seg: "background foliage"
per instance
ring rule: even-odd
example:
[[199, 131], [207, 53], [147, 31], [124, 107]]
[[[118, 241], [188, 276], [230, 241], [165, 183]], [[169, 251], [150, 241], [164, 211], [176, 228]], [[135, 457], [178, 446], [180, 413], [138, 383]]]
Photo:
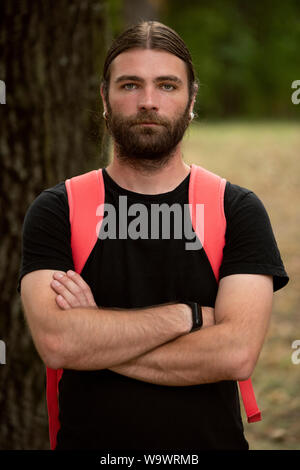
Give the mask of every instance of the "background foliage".
[[[155, 10], [151, 18], [160, 20], [176, 30], [184, 39], [191, 52], [198, 79], [201, 85], [196, 110], [200, 118], [211, 119], [235, 118], [252, 119], [276, 119], [280, 118], [299, 119], [300, 115], [299, 109], [291, 103], [291, 83], [299, 78], [300, 62], [299, 54], [300, 46], [300, 2], [296, 0], [256, 0], [252, 1], [244, 0], [184, 0], [158, 0], [150, 2]], [[120, 32], [125, 24], [131, 23], [130, 18], [124, 19], [124, 4], [131, 3], [120, 0], [110, 0], [112, 30], [114, 35]]]

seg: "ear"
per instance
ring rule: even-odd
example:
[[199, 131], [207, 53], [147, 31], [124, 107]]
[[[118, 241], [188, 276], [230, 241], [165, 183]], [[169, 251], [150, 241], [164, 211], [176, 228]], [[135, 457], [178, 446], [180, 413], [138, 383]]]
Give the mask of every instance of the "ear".
[[101, 82], [100, 88], [100, 92], [103, 104], [104, 111], [107, 112], [107, 106], [104, 94], [103, 88], [103, 84]]
[[193, 112], [195, 101], [196, 103], [196, 98], [198, 90], [198, 85], [196, 82], [194, 85], [194, 91], [190, 106], [190, 112]]

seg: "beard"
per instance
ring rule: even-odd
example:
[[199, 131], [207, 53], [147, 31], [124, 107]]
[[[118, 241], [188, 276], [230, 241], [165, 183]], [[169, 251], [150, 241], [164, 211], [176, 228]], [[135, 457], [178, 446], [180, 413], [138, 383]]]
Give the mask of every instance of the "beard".
[[[182, 139], [190, 121], [189, 114], [189, 104], [183, 113], [172, 120], [158, 116], [156, 111], [148, 110], [141, 111], [134, 115], [126, 117], [117, 113], [112, 113], [110, 106], [108, 106], [107, 127], [114, 140], [118, 157], [122, 160], [135, 167], [144, 168], [160, 168], [166, 164], [172, 156], [177, 146]], [[155, 126], [144, 126], [140, 123], [155, 123]]]

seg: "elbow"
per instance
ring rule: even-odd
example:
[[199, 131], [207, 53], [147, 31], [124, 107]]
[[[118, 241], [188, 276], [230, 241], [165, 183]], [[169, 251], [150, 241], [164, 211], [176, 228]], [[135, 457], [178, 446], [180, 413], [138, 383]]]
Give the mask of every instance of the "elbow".
[[233, 379], [237, 381], [244, 381], [249, 379], [253, 373], [255, 367], [256, 361], [253, 357], [253, 355], [247, 350], [243, 351], [240, 351], [237, 358], [236, 359], [234, 368], [233, 373]]
[[61, 343], [60, 339], [54, 336], [46, 335], [43, 339], [42, 344], [39, 349], [40, 355], [43, 361], [46, 366], [52, 369], [57, 369], [64, 368], [64, 363], [65, 363], [63, 355], [61, 348]]

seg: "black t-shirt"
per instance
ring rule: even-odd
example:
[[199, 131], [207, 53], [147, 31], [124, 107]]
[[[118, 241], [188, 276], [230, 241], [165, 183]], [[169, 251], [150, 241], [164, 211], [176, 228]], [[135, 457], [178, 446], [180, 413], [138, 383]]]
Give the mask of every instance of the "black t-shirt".
[[[140, 381], [123, 376], [106, 369], [94, 371], [64, 370], [59, 387], [60, 420], [61, 426], [57, 438], [57, 449], [193, 450], [208, 449], [248, 449], [248, 444], [244, 436], [237, 385], [235, 381], [228, 381], [190, 386], [163, 386]], [[97, 304], [104, 307], [138, 308], [186, 299], [208, 306], [214, 307], [217, 291], [217, 284], [211, 267], [203, 249], [185, 250], [186, 238], [177, 239], [171, 226], [171, 239], [164, 239], [160, 232], [160, 239], [143, 238], [139, 239], [98, 239], [83, 269], [81, 275], [90, 286]], [[263, 274], [273, 275], [274, 292], [286, 285], [288, 280], [273, 233], [269, 218], [262, 203], [252, 191], [227, 182], [224, 199], [224, 209], [227, 223], [226, 240], [219, 278], [238, 273]], [[22, 277], [33, 270], [44, 269], [66, 270], [74, 269], [70, 244], [70, 229], [68, 203], [65, 185], [63, 181], [54, 187], [43, 191], [34, 201], [27, 212], [23, 228], [23, 256], [18, 288]], [[115, 207], [118, 221], [118, 206], [119, 196], [127, 196], [127, 205], [139, 203], [150, 209], [150, 204], [188, 204], [189, 175], [172, 192], [156, 195], [144, 195], [123, 189], [114, 182], [104, 169], [105, 201]], [[134, 217], [128, 217], [129, 224]]]

